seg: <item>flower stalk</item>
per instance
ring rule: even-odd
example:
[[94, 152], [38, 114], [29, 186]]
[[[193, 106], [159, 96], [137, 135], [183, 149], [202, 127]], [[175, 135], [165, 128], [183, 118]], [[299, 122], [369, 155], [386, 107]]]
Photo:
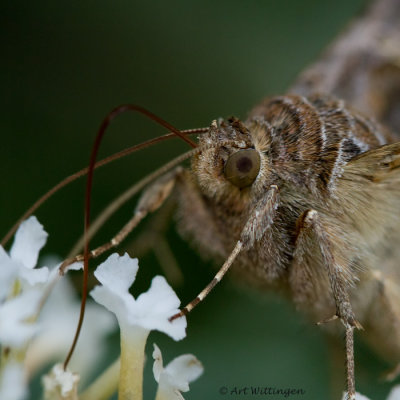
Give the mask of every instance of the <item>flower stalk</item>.
[[110, 365], [79, 397], [79, 400], [106, 400], [110, 398], [117, 391], [120, 373], [120, 369], [121, 361], [119, 357], [115, 362]]
[[121, 365], [119, 381], [119, 400], [142, 399], [143, 397], [143, 372], [145, 357], [145, 347], [149, 331], [139, 328], [140, 327], [121, 326]]

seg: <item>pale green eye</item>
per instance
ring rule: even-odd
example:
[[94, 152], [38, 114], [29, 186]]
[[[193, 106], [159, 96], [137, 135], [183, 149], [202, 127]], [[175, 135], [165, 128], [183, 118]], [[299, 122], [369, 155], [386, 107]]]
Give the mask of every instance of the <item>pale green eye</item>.
[[259, 172], [260, 168], [260, 156], [257, 150], [251, 149], [247, 149], [243, 150], [240, 150], [230, 156], [226, 162], [224, 169], [224, 174], [226, 179], [234, 185], [240, 188], [243, 188], [249, 186], [253, 183], [257, 176]]

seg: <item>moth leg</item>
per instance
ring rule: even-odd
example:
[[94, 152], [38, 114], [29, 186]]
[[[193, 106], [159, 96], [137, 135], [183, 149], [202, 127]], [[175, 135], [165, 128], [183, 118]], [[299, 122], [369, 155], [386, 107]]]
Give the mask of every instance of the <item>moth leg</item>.
[[274, 215], [279, 203], [278, 188], [276, 185], [271, 185], [267, 194], [262, 200], [258, 201], [244, 227], [241, 233], [240, 238], [237, 242], [233, 250], [223, 265], [208, 285], [201, 291], [197, 297], [184, 307], [181, 311], [170, 318], [171, 321], [186, 315], [209, 294], [216, 285], [220, 282], [235, 260], [238, 255], [242, 250], [246, 250], [252, 247], [256, 241], [259, 241], [272, 223]]
[[176, 201], [170, 196], [165, 202], [162, 208], [155, 213], [148, 222], [139, 236], [135, 238], [125, 247], [128, 251], [132, 250], [136, 257], [140, 259], [149, 252], [153, 252], [168, 282], [174, 287], [182, 285], [184, 279], [183, 274], [175, 257], [173, 252], [170, 247], [165, 234], [170, 222], [172, 214], [176, 207]]
[[354, 359], [354, 341], [353, 334], [354, 328], [362, 328], [356, 319], [350, 302], [348, 288], [349, 284], [343, 275], [343, 268], [338, 263], [335, 258], [333, 247], [317, 211], [312, 209], [307, 211], [300, 217], [299, 228], [299, 232], [294, 253], [293, 274], [297, 274], [297, 280], [300, 277], [306, 286], [302, 289], [305, 293], [311, 289], [306, 285], [310, 285], [310, 273], [304, 265], [304, 276], [299, 272], [302, 268], [301, 262], [303, 254], [303, 250], [307, 236], [311, 232], [314, 234], [326, 268], [336, 307], [336, 315], [323, 322], [340, 318], [345, 328], [347, 383], [347, 395], [350, 400], [355, 399]]
[[304, 262], [304, 250], [307, 244], [307, 240], [310, 235], [310, 228], [305, 225], [305, 218], [307, 214], [307, 211], [298, 218], [296, 226], [298, 234], [296, 238], [295, 247], [292, 264], [289, 273], [289, 285], [291, 289], [293, 301], [297, 306], [310, 304], [316, 301], [317, 296], [314, 284], [313, 273], [310, 269], [307, 263]]
[[[89, 258], [95, 258], [112, 248], [117, 247], [127, 236], [148, 214], [157, 210], [169, 196], [174, 188], [178, 175], [182, 173], [182, 168], [179, 167], [174, 170], [166, 174], [157, 180], [145, 190], [140, 199], [136, 208], [133, 216], [113, 238], [108, 242], [94, 249], [89, 252]], [[75, 262], [82, 261], [85, 257], [81, 254], [64, 261], [60, 268], [60, 273], [63, 274], [69, 265]]]

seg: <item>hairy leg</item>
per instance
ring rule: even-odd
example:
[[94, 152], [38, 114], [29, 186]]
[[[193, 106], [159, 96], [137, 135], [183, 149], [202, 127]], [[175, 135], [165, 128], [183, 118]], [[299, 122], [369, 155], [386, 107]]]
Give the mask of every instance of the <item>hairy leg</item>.
[[339, 318], [342, 322], [345, 328], [346, 337], [345, 341], [346, 345], [347, 390], [349, 399], [355, 399], [354, 356], [354, 351], [353, 334], [354, 328], [362, 328], [356, 319], [349, 298], [349, 283], [346, 275], [347, 267], [340, 264], [335, 256], [335, 248], [330, 238], [318, 212], [314, 210], [308, 210], [299, 218], [298, 225], [298, 234], [289, 281], [293, 294], [294, 301], [298, 303], [307, 303], [313, 295], [313, 273], [303, 261], [305, 248], [310, 245], [310, 237], [312, 237], [317, 244], [325, 267], [334, 301], [336, 308], [336, 314], [322, 322], [327, 322]]

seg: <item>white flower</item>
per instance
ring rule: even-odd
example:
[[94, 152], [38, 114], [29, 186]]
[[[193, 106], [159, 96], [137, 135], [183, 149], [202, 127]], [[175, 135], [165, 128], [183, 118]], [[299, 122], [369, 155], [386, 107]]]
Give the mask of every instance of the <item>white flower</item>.
[[9, 300], [0, 306], [0, 345], [15, 348], [22, 348], [26, 343], [38, 330], [38, 326], [28, 319], [34, 317], [37, 311], [41, 297], [41, 291], [35, 289], [31, 289], [23, 293], [16, 297]]
[[400, 385], [395, 385], [397, 386], [394, 386], [388, 396], [387, 400], [400, 400]]
[[56, 364], [52, 369], [50, 373], [42, 378], [42, 382], [44, 387], [44, 396], [45, 400], [78, 400], [77, 390], [79, 379], [78, 375], [69, 371], [65, 371], [62, 364]]
[[[30, 376], [38, 369], [50, 362], [63, 358], [69, 349], [76, 329], [77, 317], [79, 315], [80, 303], [72, 286], [67, 276], [64, 276], [53, 289], [42, 310], [38, 320], [41, 327], [41, 333], [35, 337], [28, 348], [25, 363]], [[106, 310], [93, 302], [88, 302], [86, 306], [85, 323], [73, 357], [70, 364], [71, 369], [79, 371], [81, 376], [81, 380], [85, 380], [103, 355], [101, 349], [105, 349], [104, 338], [115, 329], [115, 321]], [[50, 274], [58, 273], [58, 266]]]
[[128, 254], [120, 257], [118, 254], [112, 254], [108, 259], [97, 268], [94, 274], [102, 285], [97, 287], [90, 292], [91, 296], [100, 304], [104, 306], [115, 314], [121, 326], [129, 325], [144, 329], [145, 331], [158, 330], [167, 334], [175, 340], [180, 340], [185, 336], [186, 322], [186, 317], [177, 319], [172, 322], [168, 321], [171, 316], [179, 312], [180, 300], [166, 281], [164, 277], [158, 276], [153, 279], [150, 289], [146, 292], [142, 294], [135, 300], [133, 296], [129, 293], [129, 289], [135, 278], [138, 268], [138, 260], [130, 258]]
[[14, 362], [8, 362], [2, 372], [0, 383], [0, 399], [15, 400], [22, 400], [26, 398], [27, 392], [26, 383], [24, 377], [24, 372], [23, 367], [21, 364]]
[[141, 399], [143, 392], [143, 371], [145, 346], [148, 335], [151, 330], [158, 330], [167, 334], [177, 341], [185, 337], [186, 318], [179, 318], [170, 323], [169, 318], [179, 311], [180, 301], [163, 277], [158, 276], [153, 279], [150, 289], [135, 299], [128, 291], [135, 278], [138, 268], [138, 259], [131, 259], [127, 253], [121, 257], [117, 254], [113, 254], [96, 269], [95, 275], [102, 285], [95, 288], [90, 293], [96, 302], [103, 305], [116, 315], [121, 329], [121, 364], [119, 380], [119, 398]]
[[172, 360], [164, 369], [161, 352], [157, 345], [154, 343], [153, 360], [154, 358], [153, 371], [155, 379], [159, 383], [156, 400], [184, 400], [180, 392], [185, 392], [189, 391], [189, 383], [197, 379], [203, 372], [203, 367], [199, 360], [194, 355], [188, 354], [182, 355]]
[[[18, 229], [15, 236], [14, 242], [8, 255], [0, 245], [0, 276], [10, 274], [9, 270], [14, 270], [14, 279], [16, 273], [21, 280], [23, 285], [33, 286], [39, 283], [43, 283], [47, 281], [49, 272], [47, 267], [33, 269], [37, 263], [39, 252], [46, 242], [48, 236], [43, 227], [34, 216], [32, 216], [22, 223]], [[0, 287], [0, 300], [7, 296], [8, 293], [4, 295], [3, 282]]]

